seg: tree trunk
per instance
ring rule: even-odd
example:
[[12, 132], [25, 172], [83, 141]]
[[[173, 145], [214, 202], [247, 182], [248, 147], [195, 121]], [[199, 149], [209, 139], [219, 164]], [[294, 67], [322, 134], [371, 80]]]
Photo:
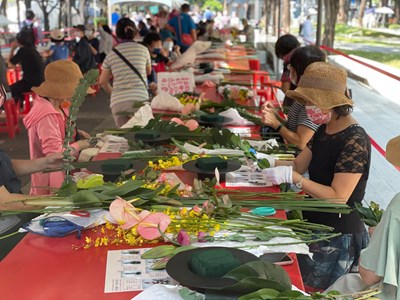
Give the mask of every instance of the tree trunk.
[[269, 29], [272, 18], [272, 9], [273, 1], [271, 0], [265, 0], [265, 28], [267, 36], [269, 33]]
[[395, 13], [394, 20], [395, 24], [398, 24], [400, 19], [400, 0], [396, 0], [395, 3], [394, 9]]
[[50, 29], [49, 14], [46, 9], [46, 7], [41, 7], [43, 14], [44, 30], [45, 31], [49, 31]]
[[332, 48], [334, 43], [335, 33], [335, 28], [337, 16], [339, 9], [339, 1], [324, 0], [325, 8], [325, 28], [323, 36], [322, 44], [324, 45]]
[[83, 22], [85, 25], [84, 20], [85, 22], [85, 7], [86, 1], [82, 0], [80, 1], [79, 2], [79, 14], [81, 22]]
[[291, 17], [290, 6], [290, 0], [284, 0], [283, 3], [283, 30], [285, 31], [285, 35], [286, 34], [290, 33], [290, 26], [291, 20], [290, 15]]
[[31, 9], [31, 6], [32, 0], [24, 0], [26, 9]]
[[349, 6], [349, 0], [340, 0], [339, 5], [339, 11], [337, 19], [337, 22], [340, 24], [347, 24], [349, 15], [348, 15], [350, 7]]
[[361, 0], [359, 11], [358, 20], [358, 27], [362, 28], [363, 26], [363, 21], [362, 23], [363, 19], [365, 10], [367, 2], [367, 0]]
[[0, 9], [1, 13], [4, 15], [6, 15], [7, 3], [9, 1], [5, 0], [1, 0]]
[[275, 34], [276, 32], [276, 21], [275, 14], [277, 2], [277, 0], [271, 0], [271, 4], [270, 17], [272, 21], [271, 23], [272, 27], [272, 34]]
[[279, 36], [279, 33], [281, 29], [280, 18], [280, 14], [279, 16], [280, 10], [280, 0], [275, 0], [275, 4], [274, 15], [275, 30], [274, 32], [275, 36]]

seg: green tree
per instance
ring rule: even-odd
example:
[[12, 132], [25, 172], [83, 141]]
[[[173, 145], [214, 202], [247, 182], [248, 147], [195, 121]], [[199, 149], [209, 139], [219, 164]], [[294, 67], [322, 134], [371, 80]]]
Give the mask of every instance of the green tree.
[[204, 10], [208, 7], [209, 7], [211, 11], [222, 11], [223, 9], [223, 5], [221, 1], [217, 0], [207, 0], [203, 2], [202, 10]]

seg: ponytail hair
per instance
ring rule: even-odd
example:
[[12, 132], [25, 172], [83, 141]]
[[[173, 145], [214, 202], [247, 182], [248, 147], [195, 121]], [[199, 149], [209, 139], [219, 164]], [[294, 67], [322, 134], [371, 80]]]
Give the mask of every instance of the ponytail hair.
[[116, 29], [116, 34], [119, 39], [132, 40], [133, 40], [137, 33], [137, 28], [135, 24], [131, 19], [127, 18], [122, 18], [117, 22]]

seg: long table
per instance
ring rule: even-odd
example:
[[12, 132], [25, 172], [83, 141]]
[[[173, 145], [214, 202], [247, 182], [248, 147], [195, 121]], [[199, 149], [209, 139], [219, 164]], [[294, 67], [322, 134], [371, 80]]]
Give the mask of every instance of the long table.
[[[28, 233], [22, 240], [0, 264], [0, 299], [33, 299], [37, 300], [70, 299], [130, 299], [140, 292], [104, 293], [107, 254], [107, 250], [126, 249], [131, 249], [131, 246], [123, 245], [118, 246], [112, 245], [104, 247], [74, 250], [72, 246], [82, 243], [74, 234], [61, 238], [50, 238]], [[295, 286], [304, 290], [304, 286], [302, 280], [296, 256], [295, 254], [290, 254], [294, 261], [291, 265], [284, 266]], [[121, 153], [107, 153], [96, 156], [96, 160], [115, 158], [119, 157]], [[194, 174], [181, 174], [181, 178], [187, 183], [193, 183]], [[209, 99], [215, 100], [216, 95], [215, 90], [205, 88]], [[285, 219], [284, 211], [278, 211], [275, 217]], [[85, 232], [90, 236], [90, 230]]]
[[[94, 248], [73, 250], [72, 246], [81, 243], [74, 234], [61, 238], [50, 238], [29, 233], [0, 264], [0, 291], [1, 299], [9, 300], [18, 299], [52, 300], [93, 299], [130, 299], [140, 292], [104, 293], [107, 250], [126, 249], [133, 248], [125, 245]], [[292, 283], [300, 289], [304, 289], [297, 261], [295, 255], [291, 254], [294, 263], [284, 267], [290, 276]], [[276, 217], [285, 218], [284, 211], [278, 211]]]

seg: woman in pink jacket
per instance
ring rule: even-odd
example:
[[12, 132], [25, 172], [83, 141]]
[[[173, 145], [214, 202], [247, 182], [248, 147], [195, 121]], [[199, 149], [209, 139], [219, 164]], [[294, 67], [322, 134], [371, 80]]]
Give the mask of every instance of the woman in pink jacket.
[[[78, 65], [73, 62], [60, 60], [49, 64], [45, 70], [45, 81], [38, 87], [31, 88], [37, 95], [32, 109], [23, 121], [28, 131], [30, 152], [30, 158], [34, 159], [46, 156], [52, 153], [63, 152], [63, 142], [65, 137], [66, 121], [69, 111], [64, 104], [71, 100], [77, 86], [82, 75]], [[52, 193], [52, 189], [60, 187], [64, 179], [63, 171], [58, 172], [46, 173], [37, 173], [31, 175], [31, 195], [44, 195]], [[77, 140], [70, 145], [78, 151], [90, 147], [87, 140]], [[89, 135], [85, 132], [79, 130], [75, 137], [88, 139]]]

